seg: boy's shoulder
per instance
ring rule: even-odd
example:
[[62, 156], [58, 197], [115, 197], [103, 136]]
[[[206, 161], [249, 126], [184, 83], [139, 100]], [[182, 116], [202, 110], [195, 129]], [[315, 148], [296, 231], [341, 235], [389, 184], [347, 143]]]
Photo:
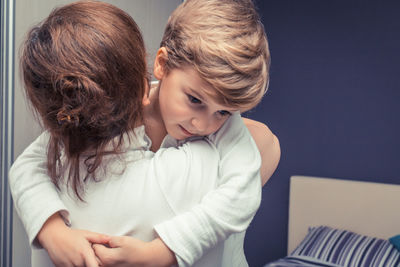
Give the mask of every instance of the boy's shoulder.
[[218, 131], [208, 137], [214, 144], [216, 146], [222, 157], [226, 155], [234, 148], [238, 149], [246, 154], [256, 152], [254, 153], [259, 153], [253, 139], [244, 122], [239, 112], [236, 112], [230, 116], [230, 117]]
[[207, 137], [214, 142], [218, 142], [222, 138], [226, 139], [228, 137], [233, 138], [231, 137], [236, 136], [243, 132], [246, 128], [246, 127], [239, 112], [234, 112], [224, 123], [219, 130], [212, 134]]

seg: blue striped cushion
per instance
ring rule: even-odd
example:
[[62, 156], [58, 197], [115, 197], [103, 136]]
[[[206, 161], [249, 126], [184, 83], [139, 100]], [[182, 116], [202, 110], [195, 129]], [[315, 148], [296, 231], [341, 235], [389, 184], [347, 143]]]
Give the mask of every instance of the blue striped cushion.
[[389, 237], [389, 242], [395, 247], [396, 247], [399, 252], [400, 252], [400, 235], [395, 235], [397, 236], [394, 236], [390, 238]]
[[290, 254], [293, 256], [307, 256], [315, 258], [342, 266], [349, 267], [400, 267], [400, 253], [396, 249], [389, 241], [381, 239], [364, 236], [349, 231], [336, 229], [325, 226], [310, 227], [307, 235], [297, 248]]

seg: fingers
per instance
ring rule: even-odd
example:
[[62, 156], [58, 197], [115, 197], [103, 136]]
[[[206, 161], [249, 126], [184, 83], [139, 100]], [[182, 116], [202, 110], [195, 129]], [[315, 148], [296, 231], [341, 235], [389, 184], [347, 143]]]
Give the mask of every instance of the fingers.
[[87, 248], [85, 255], [84, 253], [84, 258], [85, 266], [88, 267], [97, 267], [101, 266], [100, 262], [95, 254], [95, 252], [92, 246], [90, 246], [88, 250]]
[[94, 252], [92, 252], [90, 256], [89, 254], [86, 258], [85, 256], [85, 266], [88, 267], [97, 267], [101, 266], [100, 263], [97, 258], [94, 254]]
[[84, 230], [83, 230], [85, 238], [90, 242], [93, 243], [102, 244], [106, 244], [109, 242], [110, 238], [111, 237], [103, 234], [88, 231]]
[[111, 236], [108, 242], [109, 247], [114, 248], [121, 247], [121, 245], [123, 241], [123, 237], [117, 236], [113, 236], [112, 238]]
[[100, 261], [101, 262], [100, 266], [106, 266], [111, 265], [114, 263], [112, 262], [113, 256], [113, 250], [108, 248], [103, 245], [99, 244], [93, 244], [92, 247], [94, 251], [95, 254]]

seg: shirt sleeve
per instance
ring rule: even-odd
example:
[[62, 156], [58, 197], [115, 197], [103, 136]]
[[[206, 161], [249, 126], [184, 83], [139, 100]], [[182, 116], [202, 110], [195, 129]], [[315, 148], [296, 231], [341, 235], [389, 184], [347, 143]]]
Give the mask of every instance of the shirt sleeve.
[[[155, 230], [160, 237], [175, 254], [179, 266], [190, 266], [204, 255], [207, 251], [219, 242], [223, 241], [231, 234], [246, 230], [254, 216], [261, 202], [261, 182], [259, 171], [261, 164], [261, 158], [255, 143], [243, 122], [239, 114], [234, 114], [217, 133], [208, 138], [214, 144], [219, 157], [217, 169], [215, 173], [204, 172], [210, 169], [210, 161], [201, 158], [211, 159], [208, 155], [200, 152], [197, 148], [192, 147], [191, 154], [180, 166], [186, 169], [187, 180], [206, 179], [207, 177], [199, 175], [218, 175], [217, 184], [213, 184], [213, 188], [203, 195], [198, 202], [190, 207], [187, 204], [185, 209], [177, 210], [178, 215], [155, 226]], [[170, 199], [170, 205], [177, 209], [181, 203], [174, 199]], [[182, 164], [195, 164], [193, 168], [186, 167]], [[190, 142], [186, 144], [189, 148], [194, 144]], [[186, 200], [180, 199], [186, 202], [192, 197], [188, 196]]]
[[43, 225], [50, 216], [56, 212], [60, 212], [64, 219], [68, 220], [69, 214], [58, 193], [57, 189], [49, 177], [46, 164], [47, 160], [47, 147], [49, 139], [48, 133], [44, 132], [30, 145], [26, 149], [16, 160], [11, 167], [9, 174], [9, 184], [14, 203], [15, 208], [26, 230], [30, 243], [34, 247], [40, 247], [40, 243], [36, 242], [36, 237]]

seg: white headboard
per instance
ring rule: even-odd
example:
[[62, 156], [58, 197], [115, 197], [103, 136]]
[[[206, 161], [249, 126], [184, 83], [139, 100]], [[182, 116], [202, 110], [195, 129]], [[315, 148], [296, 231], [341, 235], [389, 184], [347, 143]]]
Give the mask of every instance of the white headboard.
[[400, 233], [400, 185], [385, 184], [366, 182], [343, 180], [328, 178], [321, 178], [302, 176], [292, 176], [290, 186], [289, 220], [288, 239], [288, 254], [292, 251], [306, 235], [309, 226], [325, 225], [337, 228], [349, 230], [361, 234], [383, 238], [388, 238]]

